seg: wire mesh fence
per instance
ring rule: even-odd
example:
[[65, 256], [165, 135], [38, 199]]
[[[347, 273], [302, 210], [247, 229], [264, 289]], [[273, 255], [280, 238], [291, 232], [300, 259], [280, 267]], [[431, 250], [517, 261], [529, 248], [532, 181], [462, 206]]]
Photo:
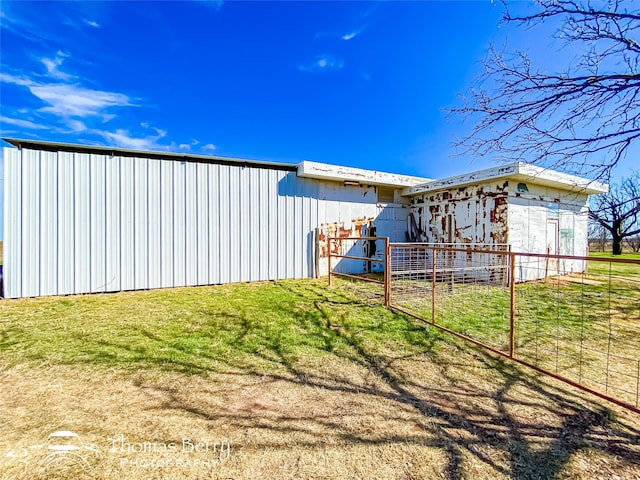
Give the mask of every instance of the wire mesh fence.
[[437, 246], [390, 243], [389, 305], [480, 345], [636, 411], [640, 413], [640, 260], [627, 260], [512, 253], [503, 246], [493, 247], [476, 245], [465, 248], [450, 248]]

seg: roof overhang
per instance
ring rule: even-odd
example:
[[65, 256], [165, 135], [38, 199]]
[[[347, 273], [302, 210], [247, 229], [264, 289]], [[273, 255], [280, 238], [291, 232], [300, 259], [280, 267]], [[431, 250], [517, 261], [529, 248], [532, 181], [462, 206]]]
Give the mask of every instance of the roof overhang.
[[50, 151], [63, 151], [79, 153], [110, 155], [113, 156], [136, 157], [169, 160], [220, 164], [289, 171], [296, 171], [296, 164], [292, 163], [282, 163], [225, 157], [154, 151], [135, 150], [112, 147], [92, 146], [54, 142], [8, 138], [3, 138], [3, 140], [18, 148], [23, 148]]
[[435, 191], [461, 187], [484, 182], [502, 179], [509, 179], [520, 182], [528, 182], [532, 184], [564, 190], [574, 193], [591, 194], [606, 193], [609, 189], [608, 185], [596, 181], [536, 166], [522, 162], [516, 162], [502, 166], [481, 170], [467, 174], [449, 177], [444, 179], [432, 181], [403, 189], [402, 194], [406, 196], [416, 195]]
[[364, 185], [373, 185], [391, 187], [397, 188], [402, 187], [411, 187], [429, 182], [430, 179], [377, 171], [361, 169], [327, 164], [309, 161], [303, 161], [298, 164], [297, 174], [300, 177], [339, 182], [346, 182]]

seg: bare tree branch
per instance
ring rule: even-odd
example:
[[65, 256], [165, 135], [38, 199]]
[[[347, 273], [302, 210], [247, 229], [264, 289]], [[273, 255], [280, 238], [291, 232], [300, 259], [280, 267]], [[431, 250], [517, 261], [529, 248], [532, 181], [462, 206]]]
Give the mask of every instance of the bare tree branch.
[[640, 234], [640, 176], [637, 172], [625, 179], [618, 185], [612, 185], [609, 192], [593, 197], [589, 215], [591, 220], [609, 232], [613, 240], [613, 254], [622, 254], [622, 241]]
[[569, 172], [608, 180], [612, 169], [627, 153], [630, 147], [640, 136], [640, 9], [640, 3], [627, 0], [603, 0], [595, 6], [589, 0], [538, 0], [538, 11], [526, 16], [513, 16], [505, 3], [504, 21], [534, 29], [540, 23], [556, 19], [561, 23], [555, 36], [570, 45], [578, 46], [583, 53], [575, 65], [566, 67], [566, 72], [548, 72], [536, 69], [526, 53], [507, 54], [491, 47], [484, 61], [484, 72], [479, 79], [479, 88], [469, 90], [468, 95], [463, 97], [463, 106], [450, 111], [474, 120], [472, 133], [457, 142], [456, 146], [461, 153], [483, 157], [489, 155], [509, 161], [526, 161]]

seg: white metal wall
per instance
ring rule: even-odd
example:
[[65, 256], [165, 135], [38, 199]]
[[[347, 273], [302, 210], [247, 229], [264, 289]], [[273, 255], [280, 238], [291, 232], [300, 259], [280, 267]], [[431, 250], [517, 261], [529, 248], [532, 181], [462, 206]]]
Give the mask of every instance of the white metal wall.
[[170, 160], [5, 148], [5, 222], [4, 265], [5, 296], [9, 298], [78, 293], [99, 292], [304, 277], [313, 275], [313, 232], [318, 223], [318, 181], [300, 178], [292, 171]]
[[[587, 235], [588, 231], [588, 198], [586, 194], [564, 192], [556, 189], [529, 185], [529, 192], [525, 194], [511, 192], [509, 199], [509, 240], [514, 251], [534, 253], [547, 253], [547, 248], [551, 245], [558, 245], [553, 254], [583, 256], [587, 255], [588, 249]], [[557, 237], [554, 241], [548, 237], [552, 234]], [[553, 232], [551, 225], [558, 231]]]
[[[363, 231], [363, 225], [371, 224], [376, 227], [376, 237], [387, 237], [392, 241], [406, 241], [407, 217], [410, 211], [409, 206], [395, 203], [383, 203], [378, 201], [378, 187], [369, 185], [347, 186], [337, 182], [321, 182], [319, 186], [319, 201], [318, 208], [319, 226], [322, 231], [318, 269], [320, 275], [328, 275], [328, 246], [326, 242], [327, 237], [340, 236], [356, 237], [369, 236], [369, 231]], [[334, 258], [332, 262], [332, 268], [335, 272], [356, 274], [365, 272], [368, 262], [360, 260]], [[340, 253], [359, 257], [364, 256], [363, 247], [365, 241], [344, 243], [353, 247]], [[383, 267], [382, 263], [374, 263], [370, 265], [373, 271], [382, 271]], [[384, 251], [380, 248], [376, 254], [376, 258], [382, 258]]]
[[[588, 197], [584, 194], [569, 194], [551, 189], [546, 189], [537, 196], [527, 195], [509, 197], [509, 238], [513, 251], [530, 253], [578, 256], [586, 256], [588, 252]], [[531, 257], [517, 257], [517, 280], [524, 281], [541, 278], [549, 272], [564, 274], [582, 272], [586, 269], [586, 261], [565, 259], [549, 261], [541, 258]]]

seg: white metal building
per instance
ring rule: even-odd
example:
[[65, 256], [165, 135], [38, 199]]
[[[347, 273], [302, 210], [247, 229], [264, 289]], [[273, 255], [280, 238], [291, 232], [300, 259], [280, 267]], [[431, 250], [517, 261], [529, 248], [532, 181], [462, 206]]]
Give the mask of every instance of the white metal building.
[[28, 140], [4, 139], [13, 146], [4, 148], [5, 180], [4, 296], [11, 298], [201, 285], [314, 276], [327, 274], [327, 236], [364, 236], [375, 228], [376, 235], [403, 242], [411, 232], [410, 212], [416, 221], [418, 234], [424, 242], [509, 243], [514, 250], [545, 251], [550, 244], [560, 253], [586, 253], [586, 211], [588, 194], [605, 191], [607, 186], [523, 164], [514, 164], [441, 181], [309, 162], [291, 164], [65, 144]]
[[15, 147], [4, 148], [5, 178], [4, 296], [10, 298], [116, 291], [304, 277], [326, 273], [326, 261], [317, 261], [314, 251], [316, 230], [358, 233], [362, 226], [375, 219], [379, 235], [403, 240], [409, 206], [394, 202], [401, 188], [422, 183], [425, 179], [353, 169], [341, 169], [311, 162], [298, 165], [156, 152], [145, 152], [24, 140], [4, 139]]

